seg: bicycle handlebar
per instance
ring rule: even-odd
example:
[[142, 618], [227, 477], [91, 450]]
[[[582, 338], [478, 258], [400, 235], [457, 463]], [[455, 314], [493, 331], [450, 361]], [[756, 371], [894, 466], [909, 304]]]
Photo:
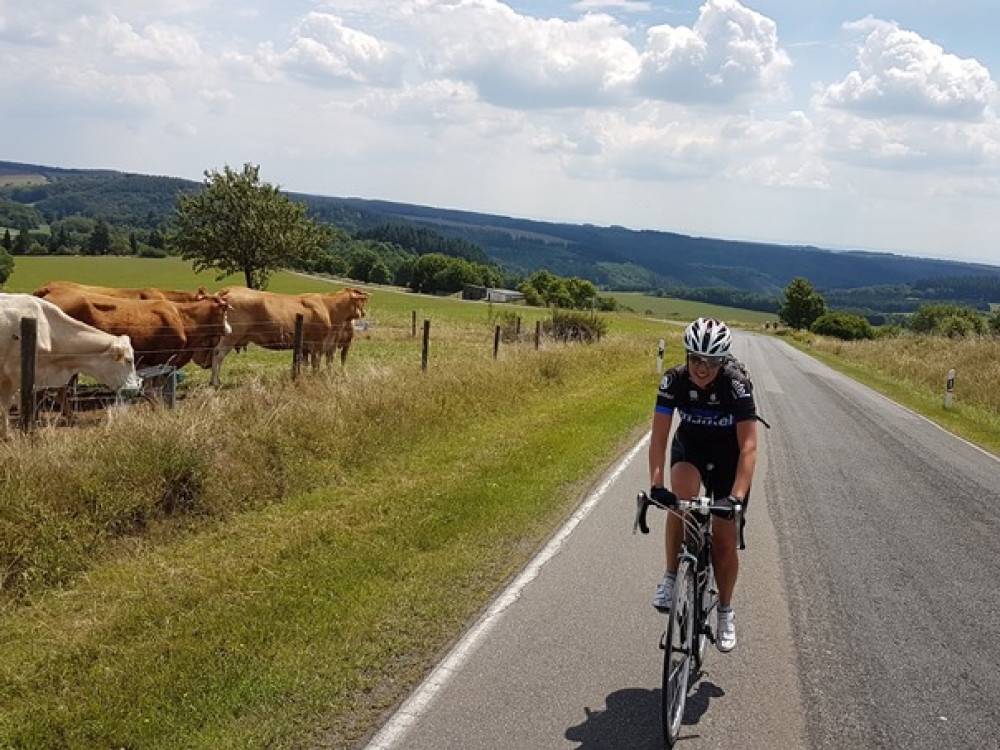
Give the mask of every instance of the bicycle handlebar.
[[662, 499], [657, 500], [651, 497], [644, 491], [640, 491], [637, 496], [637, 508], [633, 528], [633, 535], [638, 528], [644, 535], [649, 533], [646, 517], [648, 509], [651, 505], [664, 510], [692, 511], [702, 515], [706, 515], [715, 510], [733, 513], [737, 537], [737, 548], [741, 550], [745, 549], [742, 518], [743, 510], [743, 504], [718, 503], [711, 497], [697, 497], [685, 499], [678, 498], [670, 491], [663, 488], [658, 488], [658, 495], [662, 490]]

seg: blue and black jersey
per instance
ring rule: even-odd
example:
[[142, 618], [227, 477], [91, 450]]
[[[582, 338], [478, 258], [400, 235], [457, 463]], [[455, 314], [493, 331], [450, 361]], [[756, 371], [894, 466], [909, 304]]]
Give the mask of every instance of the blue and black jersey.
[[716, 449], [726, 452], [737, 448], [736, 431], [735, 427], [738, 422], [758, 419], [751, 381], [737, 368], [728, 366], [720, 369], [718, 375], [709, 386], [703, 389], [698, 387], [690, 378], [687, 365], [683, 364], [672, 368], [665, 373], [660, 383], [656, 401], [656, 411], [669, 414], [679, 419], [676, 436], [690, 445]]

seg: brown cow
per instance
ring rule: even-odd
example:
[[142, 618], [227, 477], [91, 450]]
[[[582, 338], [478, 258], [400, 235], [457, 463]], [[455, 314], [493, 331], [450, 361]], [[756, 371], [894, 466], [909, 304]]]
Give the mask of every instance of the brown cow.
[[76, 289], [58, 286], [47, 290], [44, 298], [58, 306], [71, 317], [108, 333], [129, 336], [134, 348], [136, 365], [141, 368], [165, 364], [182, 367], [192, 360], [204, 368], [210, 367], [212, 353], [218, 343], [228, 332], [227, 313], [229, 306], [224, 294], [209, 295], [196, 301], [176, 302], [165, 300], [142, 300], [83, 293]]
[[327, 366], [331, 366], [337, 349], [341, 350], [341, 366], [345, 365], [348, 352], [352, 342], [354, 333], [354, 321], [365, 316], [365, 308], [370, 298], [369, 293], [352, 287], [347, 287], [339, 292], [311, 295], [320, 299], [327, 310], [331, 326], [330, 333], [321, 349], [325, 355]]
[[230, 305], [228, 319], [231, 330], [217, 345], [212, 360], [212, 385], [219, 385], [222, 362], [232, 349], [253, 344], [272, 350], [286, 350], [294, 347], [295, 316], [302, 313], [304, 320], [303, 351], [311, 360], [314, 368], [318, 366], [319, 357], [331, 333], [331, 321], [324, 302], [315, 294], [291, 295], [255, 290], [244, 287], [228, 287], [223, 290]]
[[184, 302], [197, 301], [211, 296], [205, 287], [201, 286], [195, 292], [147, 287], [141, 288], [127, 288], [87, 285], [71, 281], [51, 281], [33, 293], [35, 296], [45, 298], [52, 292], [62, 290], [74, 290], [82, 294], [96, 294], [130, 299], [153, 300], [167, 300], [175, 302]]

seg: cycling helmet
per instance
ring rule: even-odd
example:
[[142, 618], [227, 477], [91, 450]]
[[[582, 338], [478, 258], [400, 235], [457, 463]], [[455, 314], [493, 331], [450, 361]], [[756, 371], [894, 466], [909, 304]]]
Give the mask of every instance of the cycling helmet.
[[693, 322], [686, 328], [684, 336], [684, 346], [687, 352], [703, 356], [723, 356], [729, 353], [732, 339], [731, 334], [725, 323], [713, 318], [699, 318]]

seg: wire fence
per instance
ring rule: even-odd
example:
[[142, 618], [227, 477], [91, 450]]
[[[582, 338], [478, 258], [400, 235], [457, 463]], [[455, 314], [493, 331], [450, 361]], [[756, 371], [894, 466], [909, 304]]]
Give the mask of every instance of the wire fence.
[[[196, 332], [200, 346], [174, 346], [175, 330], [168, 326], [141, 325], [108, 327], [104, 333], [133, 336], [144, 345], [133, 349], [137, 370], [145, 379], [144, 388], [136, 395], [143, 398], [157, 398], [172, 406], [177, 398], [177, 387], [186, 375], [173, 364], [193, 360], [207, 370], [214, 360], [221, 366], [221, 356], [230, 351], [229, 347], [241, 348], [251, 344], [267, 349], [288, 352], [291, 356], [286, 364], [293, 379], [300, 377], [306, 363], [318, 368], [321, 355], [327, 355], [329, 368], [332, 352], [349, 345], [357, 333], [369, 338], [376, 336], [384, 341], [420, 341], [419, 367], [424, 371], [431, 365], [431, 319], [423, 319], [422, 326], [417, 327], [418, 313], [412, 310], [408, 327], [397, 323], [382, 326], [371, 320], [347, 321], [340, 325], [323, 327], [298, 314], [291, 326], [288, 321], [266, 320], [240, 324], [225, 334], [219, 326], [204, 326]], [[47, 422], [69, 423], [81, 412], [92, 413], [126, 401], [126, 397], [101, 384], [81, 384], [76, 376], [63, 389], [37, 388], [35, 374], [54, 366], [86, 373], [96, 354], [75, 354], [56, 349], [52, 351], [38, 350], [35, 335], [21, 335], [21, 400], [15, 408], [22, 430], [32, 430], [40, 415], [59, 415]], [[440, 340], [463, 349], [492, 347], [492, 358], [498, 359], [503, 346], [532, 344], [536, 350], [541, 347], [545, 338], [541, 321], [536, 321], [533, 332], [522, 331], [522, 319], [518, 317], [508, 325], [494, 324], [489, 344], [484, 343], [483, 324], [448, 325], [448, 334]], [[24, 317], [21, 326], [38, 324], [34, 318]], [[155, 346], [156, 335], [163, 336], [164, 346]], [[141, 366], [150, 361], [157, 363], [153, 368]]]

